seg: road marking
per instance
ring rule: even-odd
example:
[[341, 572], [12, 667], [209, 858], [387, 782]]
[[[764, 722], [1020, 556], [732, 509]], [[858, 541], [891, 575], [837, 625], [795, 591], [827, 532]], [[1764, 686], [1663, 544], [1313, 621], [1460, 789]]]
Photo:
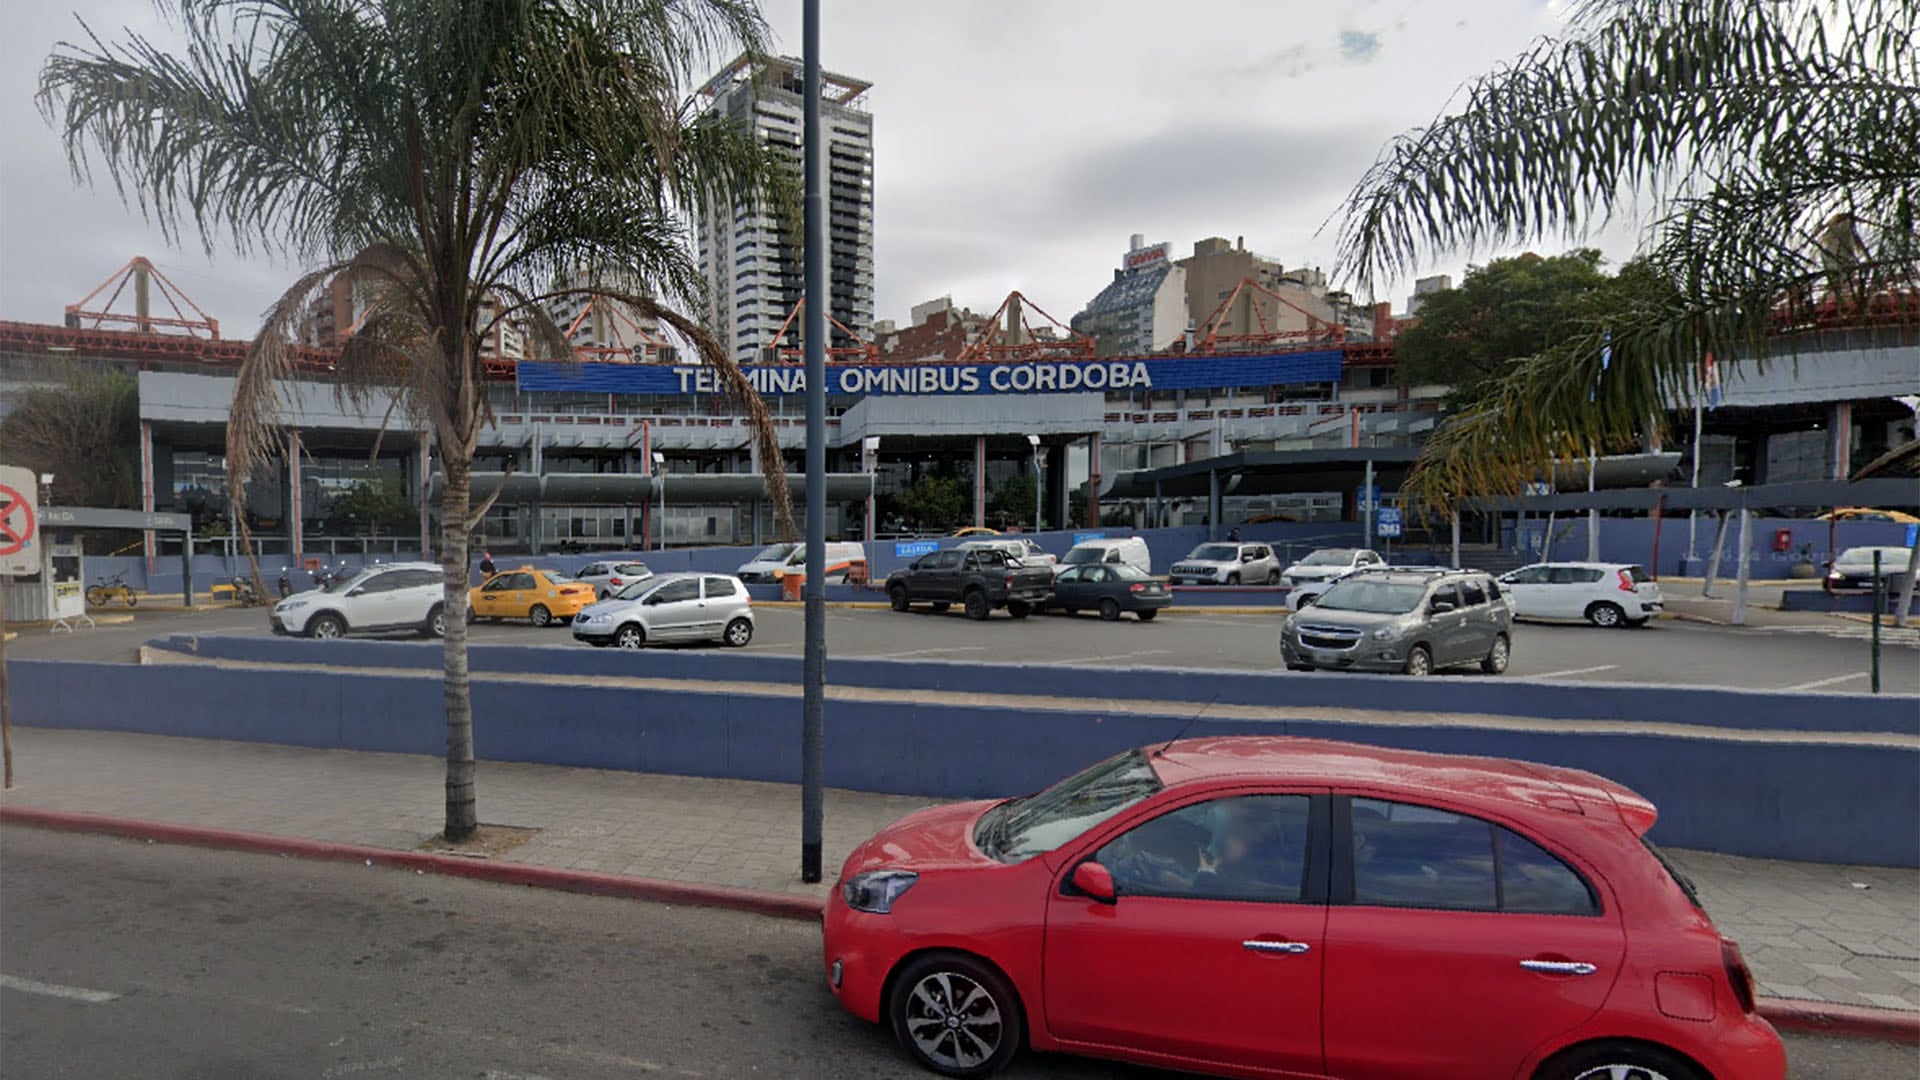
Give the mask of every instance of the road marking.
[[1575, 669], [1569, 669], [1539, 674], [1519, 676], [1524, 679], [1547, 679], [1569, 677], [1579, 675], [1596, 673], [1616, 669], [1619, 665], [1602, 665], [1598, 666]]
[[404, 1059], [397, 1057], [392, 1058], [361, 1062], [348, 1062], [325, 1069], [321, 1074], [323, 1080], [371, 1072], [399, 1069], [404, 1065]]
[[121, 997], [117, 993], [46, 983], [0, 973], [0, 987], [30, 993], [93, 1004], [105, 1004]]
[[930, 648], [900, 652], [873, 654], [864, 658], [873, 659], [884, 659], [905, 658], [929, 655], [941, 655], [949, 653], [976, 651], [989, 651], [987, 646], [956, 646], [953, 647]]
[[1172, 650], [1149, 650], [1102, 656], [1062, 658], [1045, 663], [1050, 666], [1058, 666], [1076, 664], [1126, 660], [1140, 657], [1169, 654]]
[[1864, 672], [1857, 672], [1780, 688], [1786, 691], [1798, 691], [1815, 689], [1857, 679], [1867, 678], [1868, 674]]

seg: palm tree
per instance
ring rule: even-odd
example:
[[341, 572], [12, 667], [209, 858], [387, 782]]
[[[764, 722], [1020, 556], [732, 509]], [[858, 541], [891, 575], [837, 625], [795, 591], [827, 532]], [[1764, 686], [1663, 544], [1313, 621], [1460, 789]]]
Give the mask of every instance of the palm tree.
[[717, 57], [762, 48], [767, 30], [752, 0], [167, 0], [186, 42], [174, 53], [135, 33], [111, 45], [93, 34], [52, 54], [42, 74], [41, 107], [60, 128], [78, 175], [100, 159], [117, 188], [177, 240], [186, 224], [313, 265], [272, 307], [237, 376], [228, 435], [229, 486], [238, 499], [252, 470], [279, 454], [279, 385], [296, 374], [297, 333], [310, 298], [337, 275], [348, 274], [368, 305], [361, 326], [346, 340], [332, 378], [343, 399], [392, 398], [435, 442], [444, 474], [439, 555], [445, 572], [446, 839], [470, 838], [478, 825], [466, 640], [469, 534], [492, 500], [469, 490], [475, 447], [491, 416], [480, 343], [496, 319], [525, 319], [535, 356], [570, 357], [570, 347], [541, 304], [596, 291], [550, 289], [559, 274], [584, 269], [598, 280], [639, 281], [653, 295], [614, 294], [689, 338], [751, 416], [781, 528], [792, 532], [782, 456], [763, 404], [712, 335], [658, 295], [694, 310], [703, 293], [682, 222], [690, 207], [772, 199], [781, 203], [792, 182], [747, 129], [701, 113], [687, 89]]
[[1670, 409], [1693, 401], [1704, 355], [1763, 360], [1795, 350], [1795, 331], [1844, 320], [1912, 321], [1920, 250], [1920, 5], [1911, 0], [1586, 0], [1573, 11], [1567, 32], [1466, 86], [1460, 108], [1391, 142], [1348, 198], [1341, 234], [1342, 266], [1364, 289], [1442, 252], [1526, 243], [1553, 233], [1578, 238], [1590, 224], [1640, 206], [1650, 211], [1643, 247], [1618, 306], [1569, 331], [1561, 344], [1522, 362], [1429, 439], [1407, 493], [1429, 509], [1444, 509], [1467, 493], [1515, 493], [1550, 459], [1639, 443], [1656, 433]]

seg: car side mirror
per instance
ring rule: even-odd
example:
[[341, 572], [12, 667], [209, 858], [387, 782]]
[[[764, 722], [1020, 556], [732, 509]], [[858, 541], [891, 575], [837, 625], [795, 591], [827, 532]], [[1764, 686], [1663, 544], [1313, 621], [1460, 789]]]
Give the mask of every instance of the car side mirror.
[[1073, 871], [1070, 880], [1075, 889], [1097, 902], [1110, 905], [1117, 903], [1117, 888], [1111, 873], [1107, 868], [1097, 862], [1088, 861], [1080, 864]]
[[1430, 611], [1434, 614], [1442, 614], [1455, 610], [1456, 606], [1453, 602], [1445, 600], [1436, 600], [1431, 603]]
[[356, 587], [347, 594], [350, 597], [358, 597], [364, 594], [366, 591], [364, 587]]
[[1305, 595], [1299, 599], [1298, 604], [1301, 609], [1313, 605], [1318, 598], [1317, 595]]

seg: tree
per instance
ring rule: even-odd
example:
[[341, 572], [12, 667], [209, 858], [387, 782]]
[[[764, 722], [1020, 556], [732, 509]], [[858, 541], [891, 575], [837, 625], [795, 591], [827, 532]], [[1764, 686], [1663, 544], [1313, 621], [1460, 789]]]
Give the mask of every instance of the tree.
[[944, 529], [953, 527], [966, 518], [971, 498], [970, 483], [965, 477], [944, 474], [925, 473], [896, 495], [895, 504], [898, 511], [914, 527]]
[[694, 308], [703, 292], [682, 222], [688, 208], [781, 198], [791, 185], [772, 154], [738, 123], [702, 113], [689, 88], [718, 57], [763, 46], [766, 27], [751, 0], [167, 0], [187, 44], [177, 55], [138, 35], [59, 46], [42, 73], [41, 100], [82, 177], [96, 154], [121, 192], [176, 238], [189, 223], [209, 239], [228, 234], [242, 250], [264, 246], [312, 267], [270, 310], [236, 377], [227, 448], [231, 490], [279, 451], [278, 386], [296, 374], [296, 334], [311, 295], [346, 273], [368, 306], [333, 370], [338, 395], [359, 402], [392, 392], [410, 421], [430, 432], [444, 475], [440, 552], [444, 573], [447, 840], [466, 840], [478, 827], [465, 625], [470, 530], [493, 501], [470, 492], [475, 445], [491, 416], [479, 343], [500, 319], [524, 320], [535, 357], [570, 357], [569, 345], [541, 308], [546, 301], [604, 295], [669, 324], [691, 342], [753, 419], [780, 528], [793, 532], [781, 455], [763, 404], [711, 333], [676, 309], [646, 296], [594, 289], [544, 291], [559, 273], [584, 270], [591, 280], [637, 281], [645, 292]]
[[118, 370], [76, 372], [57, 385], [36, 386], [19, 394], [12, 410], [0, 424], [0, 458], [39, 474], [54, 474], [49, 496], [57, 504], [112, 508], [133, 508], [139, 506], [139, 424], [137, 382]]
[[994, 487], [989, 503], [989, 514], [995, 521], [1008, 524], [1032, 522], [1036, 506], [1037, 485], [1033, 477], [1026, 471], [1007, 477]]
[[1428, 442], [1406, 489], [1421, 505], [1441, 509], [1467, 494], [1515, 493], [1548, 459], [1645, 439], [1675, 405], [1691, 402], [1705, 354], [1762, 360], [1796, 348], [1794, 332], [1839, 320], [1903, 319], [1893, 289], [1920, 281], [1920, 49], [1920, 5], [1910, 0], [1583, 0], [1566, 33], [1468, 85], [1461, 109], [1392, 141], [1349, 196], [1341, 236], [1341, 266], [1363, 288], [1445, 250], [1529, 242], [1555, 230], [1569, 236], [1632, 205], [1649, 207], [1651, 223], [1634, 278], [1605, 316], [1492, 381], [1475, 406], [1448, 420]]
[[400, 533], [418, 528], [419, 509], [397, 484], [386, 477], [357, 481], [334, 501], [328, 514], [343, 530], [376, 534], [383, 530], [389, 533]]
[[1424, 297], [1416, 324], [1395, 338], [1396, 375], [1404, 385], [1443, 385], [1450, 388], [1455, 403], [1474, 401], [1483, 393], [1490, 381], [1509, 370], [1514, 363], [1537, 355], [1595, 317], [1596, 301], [1610, 280], [1600, 269], [1600, 253], [1594, 249], [1582, 249], [1551, 257], [1528, 254], [1469, 269], [1461, 286]]

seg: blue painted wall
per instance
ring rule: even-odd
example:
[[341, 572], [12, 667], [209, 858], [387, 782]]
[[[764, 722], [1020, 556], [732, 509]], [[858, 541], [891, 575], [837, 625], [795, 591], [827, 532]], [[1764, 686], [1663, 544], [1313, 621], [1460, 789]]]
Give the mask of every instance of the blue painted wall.
[[[1906, 525], [1868, 522], [1842, 522], [1833, 526], [1821, 521], [1755, 517], [1750, 534], [1751, 576], [1759, 580], [1786, 580], [1803, 544], [1812, 544], [1812, 558], [1822, 574], [1834, 551], [1857, 546], [1906, 544]], [[1655, 523], [1649, 518], [1602, 518], [1601, 523], [1600, 561], [1637, 564], [1656, 570], [1660, 576], [1700, 576], [1711, 553], [1717, 521], [1704, 513], [1698, 521], [1695, 544], [1701, 565], [1682, 566], [1687, 552], [1688, 517], [1684, 513], [1667, 517], [1661, 522], [1659, 556], [1656, 564], [1654, 550]], [[1557, 518], [1549, 558], [1573, 561], [1585, 560], [1587, 551], [1586, 517]], [[1738, 569], [1738, 517], [1730, 519], [1720, 570], [1722, 577], [1732, 578]], [[1782, 528], [1792, 534], [1787, 551], [1774, 551], [1774, 536]], [[1537, 527], [1545, 523], [1533, 518], [1529, 523]]]

